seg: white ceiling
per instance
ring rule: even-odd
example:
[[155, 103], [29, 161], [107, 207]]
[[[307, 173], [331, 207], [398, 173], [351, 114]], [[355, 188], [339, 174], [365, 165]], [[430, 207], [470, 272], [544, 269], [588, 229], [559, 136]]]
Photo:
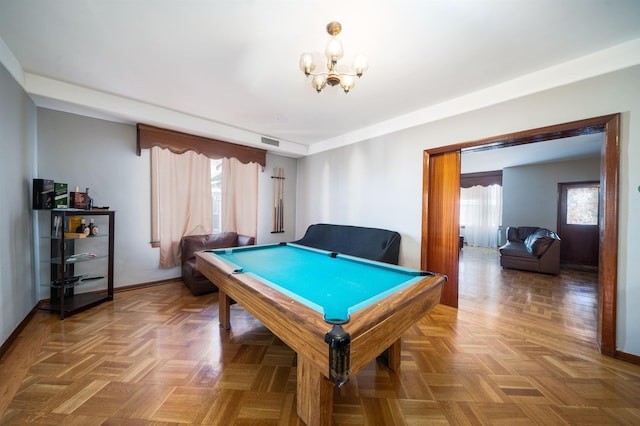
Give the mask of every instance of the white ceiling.
[[593, 133], [590, 134], [534, 143], [503, 148], [468, 152], [463, 152], [461, 156], [461, 173], [474, 173], [486, 171], [501, 170], [510, 167], [571, 160], [600, 157], [605, 137], [604, 133]]
[[[367, 139], [547, 88], [640, 63], [640, 1], [636, 0], [351, 0], [232, 0], [0, 0], [0, 59], [38, 105], [126, 122], [143, 122], [253, 146], [258, 146], [296, 157]], [[324, 28], [331, 19], [341, 21], [346, 63], [358, 53], [366, 53], [371, 66], [348, 95], [333, 87], [316, 94], [298, 67], [300, 53], [311, 50], [322, 51], [328, 37]], [[278, 150], [260, 143], [261, 135], [281, 141]]]

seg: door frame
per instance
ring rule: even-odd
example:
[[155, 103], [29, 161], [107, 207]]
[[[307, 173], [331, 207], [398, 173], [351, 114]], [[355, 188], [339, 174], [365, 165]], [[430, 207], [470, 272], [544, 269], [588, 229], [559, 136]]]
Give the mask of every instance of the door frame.
[[618, 242], [619, 166], [620, 114], [618, 113], [534, 129], [425, 150], [423, 158], [423, 186], [421, 252], [421, 269], [430, 270], [430, 265], [453, 265], [449, 271], [443, 270], [435, 271], [449, 275], [448, 285], [450, 290], [441, 302], [446, 305], [458, 307], [458, 242], [450, 241], [438, 250], [428, 250], [431, 236], [440, 235], [444, 232], [451, 238], [459, 234], [459, 216], [445, 223], [447, 230], [441, 230], [443, 224], [433, 218], [449, 217], [459, 210], [459, 187], [457, 196], [450, 187], [442, 187], [434, 184], [439, 176], [447, 171], [436, 162], [440, 154], [494, 149], [565, 138], [575, 136], [603, 132], [605, 136], [601, 151], [600, 182], [601, 186], [600, 201], [599, 249], [597, 327], [597, 344], [601, 353], [613, 357], [617, 356], [616, 345], [616, 326], [618, 259]]

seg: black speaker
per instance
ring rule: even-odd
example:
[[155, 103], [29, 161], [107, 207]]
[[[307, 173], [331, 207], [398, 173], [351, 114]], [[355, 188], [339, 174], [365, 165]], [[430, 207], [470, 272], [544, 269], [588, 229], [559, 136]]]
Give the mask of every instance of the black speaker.
[[54, 181], [46, 179], [33, 179], [33, 209], [39, 210], [40, 209], [54, 209], [54, 200], [55, 196], [54, 187]]

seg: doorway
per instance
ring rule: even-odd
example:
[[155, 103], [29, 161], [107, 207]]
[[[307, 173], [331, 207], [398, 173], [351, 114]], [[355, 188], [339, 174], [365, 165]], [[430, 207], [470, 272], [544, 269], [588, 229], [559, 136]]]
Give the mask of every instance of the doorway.
[[450, 277], [443, 290], [442, 303], [454, 307], [458, 306], [458, 259], [460, 154], [463, 150], [484, 146], [487, 150], [552, 140], [593, 133], [604, 132], [605, 138], [601, 152], [600, 182], [601, 188], [600, 197], [598, 292], [598, 343], [601, 353], [610, 356], [616, 356], [616, 317], [618, 222], [619, 160], [620, 113], [494, 137], [432, 149], [424, 151], [423, 176], [423, 212], [421, 251], [421, 268], [445, 274]]
[[599, 226], [599, 202], [600, 182], [584, 182], [580, 183], [558, 183], [558, 219], [557, 230], [562, 239], [560, 250], [560, 262], [564, 265], [582, 267], [592, 267], [597, 268], [598, 264]]

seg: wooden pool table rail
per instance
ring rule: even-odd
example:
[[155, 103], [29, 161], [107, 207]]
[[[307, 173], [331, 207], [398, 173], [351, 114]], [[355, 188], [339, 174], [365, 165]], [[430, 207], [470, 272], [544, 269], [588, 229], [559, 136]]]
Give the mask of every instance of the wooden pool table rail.
[[[221, 328], [230, 328], [229, 309], [229, 298], [234, 299], [298, 354], [297, 375], [297, 413], [307, 425], [331, 424], [334, 386], [329, 377], [328, 346], [323, 339], [332, 326], [324, 321], [322, 314], [272, 288], [249, 274], [235, 272], [229, 264], [209, 253], [197, 253], [197, 268], [209, 279], [218, 286], [220, 293], [219, 317]], [[351, 335], [351, 375], [355, 374], [388, 348], [388, 366], [394, 370], [400, 363], [400, 336], [409, 328], [440, 302], [444, 277], [437, 276], [426, 276], [420, 281], [352, 314], [350, 321], [342, 326]]]

